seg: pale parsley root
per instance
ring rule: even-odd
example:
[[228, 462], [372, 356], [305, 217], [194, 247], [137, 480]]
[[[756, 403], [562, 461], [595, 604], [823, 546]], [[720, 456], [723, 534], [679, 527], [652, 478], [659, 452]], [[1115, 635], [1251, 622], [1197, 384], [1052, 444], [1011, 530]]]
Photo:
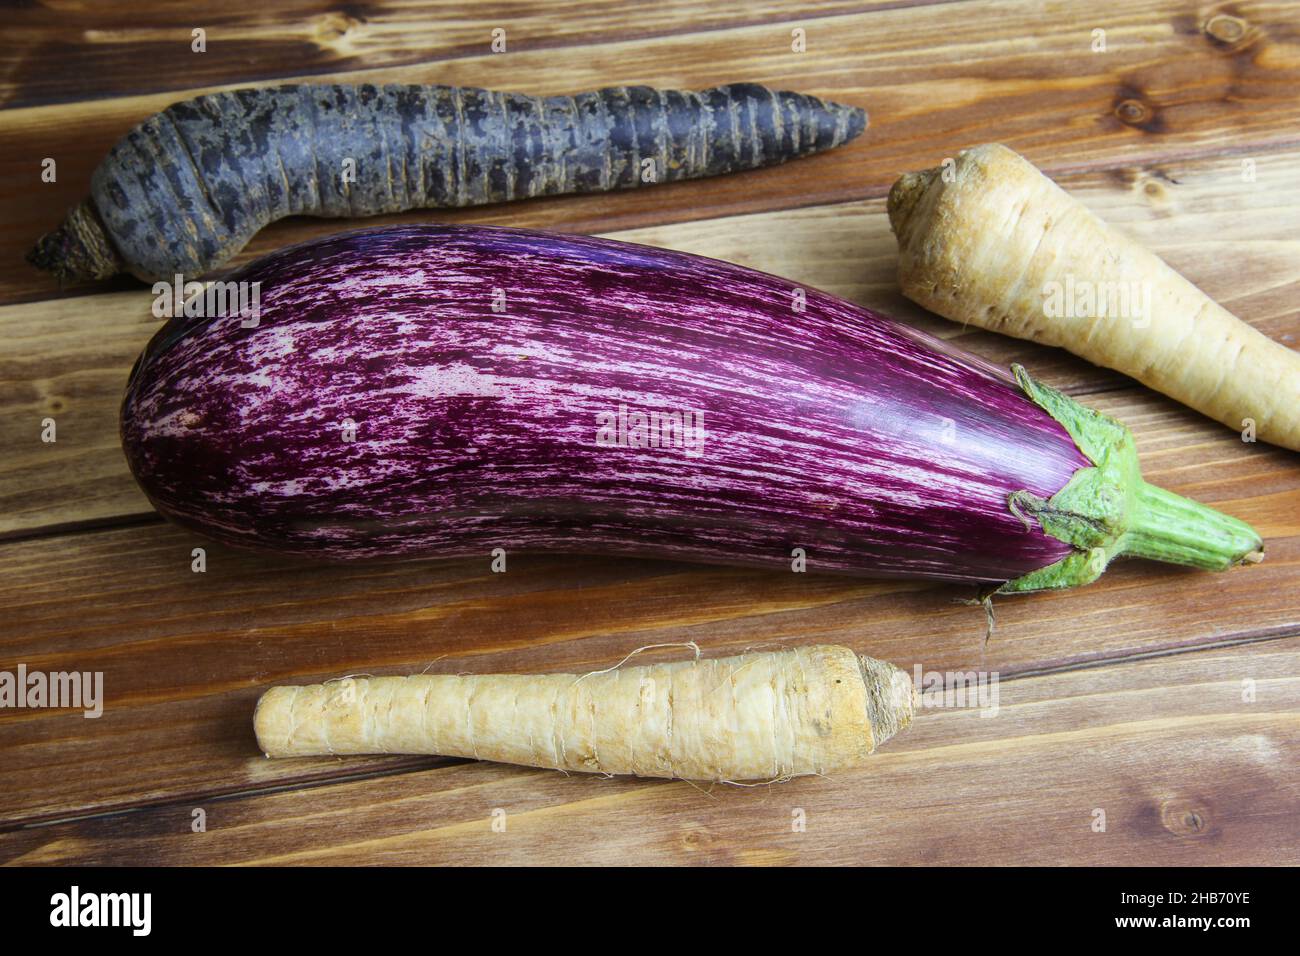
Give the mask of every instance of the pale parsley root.
[[[1107, 225], [1018, 154], [996, 143], [965, 150], [947, 165], [903, 176], [891, 189], [887, 208], [900, 248], [899, 277], [903, 292], [917, 303], [951, 320], [1066, 349], [1092, 362], [1122, 372], [1232, 428], [1281, 446], [1300, 451], [1300, 354], [1272, 340], [1230, 313], [1147, 249]], [[1073, 309], [1049, 308], [1052, 294], [1067, 287], [1077, 290]]]
[[827, 774], [861, 765], [876, 747], [910, 724], [915, 706], [911, 681], [905, 671], [838, 645], [770, 652], [751, 652], [732, 657], [621, 667], [588, 674], [375, 677], [349, 678], [316, 685], [271, 687], [258, 702], [253, 721], [260, 748], [270, 757], [390, 753], [437, 754], [572, 771], [723, 782], [774, 781], [810, 774]]

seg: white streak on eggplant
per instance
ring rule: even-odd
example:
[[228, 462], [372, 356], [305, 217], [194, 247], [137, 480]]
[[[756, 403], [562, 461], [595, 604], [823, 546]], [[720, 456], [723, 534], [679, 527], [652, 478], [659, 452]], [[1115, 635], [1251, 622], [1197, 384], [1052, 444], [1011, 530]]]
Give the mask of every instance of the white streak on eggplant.
[[[788, 568], [792, 547], [806, 549], [810, 570], [997, 582], [1049, 565], [1071, 552], [1070, 546], [1022, 523], [1008, 508], [1008, 495], [1024, 489], [1048, 499], [1088, 462], [1065, 431], [1001, 371], [924, 334], [845, 301], [808, 288], [805, 312], [791, 310], [791, 282], [713, 260], [603, 240], [482, 227], [404, 227], [351, 233], [282, 251], [248, 266], [231, 280], [262, 282], [260, 324], [243, 329], [236, 318], [174, 319], [156, 335], [133, 375], [123, 407], [123, 441], [132, 470], [159, 510], [171, 519], [232, 544], [313, 558], [485, 556], [490, 550], [594, 552]], [[605, 447], [595, 441], [599, 416], [622, 406], [641, 412], [701, 412], [706, 433], [701, 449]], [[506, 313], [492, 311], [494, 289], [506, 290]], [[355, 422], [355, 441], [342, 439], [346, 421]]]

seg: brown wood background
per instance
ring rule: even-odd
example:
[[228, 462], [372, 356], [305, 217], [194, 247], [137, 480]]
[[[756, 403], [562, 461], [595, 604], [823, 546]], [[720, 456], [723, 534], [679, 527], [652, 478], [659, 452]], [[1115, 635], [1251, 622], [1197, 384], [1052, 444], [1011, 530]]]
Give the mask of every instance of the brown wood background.
[[[356, 5], [228, 0], [215, 12], [154, 0], [137, 5], [37, 3], [7, 9], [0, 61], [0, 669], [103, 671], [106, 712], [95, 721], [67, 711], [0, 710], [0, 862], [33, 863], [1298, 863], [1300, 841], [1300, 458], [1239, 437], [1122, 377], [1051, 350], [947, 324], [900, 298], [883, 197], [895, 177], [985, 140], [1013, 146], [1265, 333], [1296, 347], [1300, 316], [1300, 4], [1269, 2], [821, 2], [464, 4], [431, 0]], [[155, 327], [148, 290], [128, 280], [62, 289], [23, 262], [22, 252], [86, 192], [90, 173], [110, 145], [143, 116], [197, 91], [278, 80], [360, 79], [454, 83], [554, 93], [632, 82], [696, 88], [743, 78], [866, 106], [872, 126], [851, 147], [777, 169], [620, 195], [552, 199], [451, 213], [417, 212], [387, 220], [490, 222], [615, 235], [749, 264], [875, 306], [1000, 362], [1015, 360], [1133, 427], [1148, 479], [1252, 521], [1268, 541], [1264, 564], [1219, 575], [1124, 562], [1085, 590], [1001, 601], [992, 641], [967, 588], [564, 556], [514, 558], [503, 576], [479, 561], [337, 568], [233, 553], [161, 523], [134, 486], [117, 445], [116, 413], [129, 366]], [[763, 643], [841, 642], [909, 668], [995, 670], [1002, 678], [999, 716], [949, 709], [928, 711], [863, 771], [758, 789], [698, 788], [686, 783], [585, 778], [494, 765], [408, 757], [266, 761], [251, 736], [251, 705], [266, 685], [367, 672], [591, 669], [610, 665], [641, 644], [689, 640], [716, 655]], [[351, 224], [300, 219], [267, 228], [244, 257]], [[190, 572], [190, 549], [208, 547], [207, 573]], [[207, 29], [207, 53], [190, 52], [192, 28]], [[507, 53], [489, 52], [495, 27], [507, 30]], [[43, 418], [57, 420], [57, 443], [40, 441]], [[40, 182], [43, 158], [57, 160], [57, 182]], [[791, 52], [793, 28], [806, 30], [807, 52]], [[1106, 30], [1106, 52], [1092, 52], [1093, 30]], [[506, 832], [492, 830], [493, 810], [506, 811]]]

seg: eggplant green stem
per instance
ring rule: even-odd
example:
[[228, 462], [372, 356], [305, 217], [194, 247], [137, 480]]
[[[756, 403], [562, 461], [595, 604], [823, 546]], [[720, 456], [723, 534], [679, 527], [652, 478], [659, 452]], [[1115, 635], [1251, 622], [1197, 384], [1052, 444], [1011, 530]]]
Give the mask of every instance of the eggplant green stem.
[[1218, 511], [1143, 481], [1133, 439], [1126, 426], [1032, 379], [1022, 367], [1014, 364], [1012, 372], [1025, 394], [1061, 424], [1093, 466], [1079, 469], [1062, 489], [1046, 500], [1024, 489], [1009, 496], [1008, 507], [1031, 529], [1035, 520], [1045, 533], [1075, 547], [1075, 552], [1055, 563], [1002, 584], [997, 593], [1025, 592], [1073, 587], [1092, 582], [1119, 555], [1130, 555], [1211, 570], [1224, 570], [1240, 563], [1255, 563], [1263, 559], [1263, 540], [1251, 526]]

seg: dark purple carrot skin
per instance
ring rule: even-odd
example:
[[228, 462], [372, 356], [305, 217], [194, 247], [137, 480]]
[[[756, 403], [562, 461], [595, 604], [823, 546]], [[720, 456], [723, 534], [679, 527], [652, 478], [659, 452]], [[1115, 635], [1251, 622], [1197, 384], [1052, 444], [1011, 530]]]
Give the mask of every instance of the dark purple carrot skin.
[[[804, 312], [793, 309], [797, 286], [783, 279], [700, 257], [610, 241], [499, 228], [394, 227], [350, 233], [281, 251], [242, 269], [232, 280], [262, 283], [259, 325], [245, 329], [236, 318], [172, 319], [154, 338], [132, 377], [123, 406], [122, 439], [134, 474], [160, 512], [179, 523], [231, 544], [319, 558], [487, 556], [492, 549], [602, 553], [789, 568], [793, 548], [805, 548], [809, 570], [989, 582], [1005, 581], [1066, 557], [1072, 547], [1022, 523], [1008, 508], [1008, 495], [1024, 489], [1047, 499], [1088, 463], [1064, 429], [999, 370], [940, 341], [851, 303], [807, 288]], [[612, 448], [597, 443], [599, 416], [623, 405], [632, 411], [701, 411], [706, 434], [697, 456], [682, 448]], [[494, 291], [505, 292], [505, 313], [493, 312]], [[355, 440], [344, 441], [345, 422], [355, 422]]]
[[357, 218], [420, 208], [464, 207], [541, 196], [618, 190], [760, 168], [837, 147], [857, 137], [867, 125], [864, 111], [807, 95], [741, 82], [697, 92], [618, 86], [572, 96], [537, 97], [473, 88], [406, 85], [305, 84], [218, 92], [182, 101], [145, 120], [118, 142], [93, 174], [91, 197], [72, 211], [62, 226], [41, 239], [28, 258], [64, 278], [104, 278], [124, 270], [148, 280], [204, 275], [230, 259], [266, 224], [291, 215]]

